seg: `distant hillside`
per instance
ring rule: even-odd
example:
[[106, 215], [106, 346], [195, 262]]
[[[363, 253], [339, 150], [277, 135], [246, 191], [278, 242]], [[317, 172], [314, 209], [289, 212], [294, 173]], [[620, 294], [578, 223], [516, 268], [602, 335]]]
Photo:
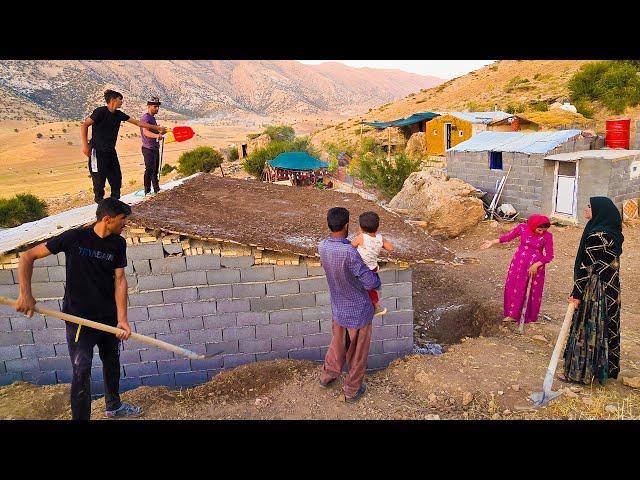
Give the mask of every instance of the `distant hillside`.
[[95, 107], [102, 104], [102, 92], [108, 87], [122, 92], [125, 97], [124, 111], [138, 111], [144, 108], [146, 98], [153, 93], [161, 96], [164, 117], [212, 118], [219, 119], [245, 115], [277, 116], [299, 114], [306, 115], [331, 113], [346, 116], [361, 113], [373, 106], [402, 97], [410, 92], [440, 84], [442, 79], [393, 70], [348, 67], [338, 63], [307, 65], [293, 61], [92, 61], [88, 60], [66, 61], [14, 61], [2, 60], [0, 64], [0, 93], [4, 95], [3, 103], [0, 107], [0, 119], [41, 119], [80, 120]]

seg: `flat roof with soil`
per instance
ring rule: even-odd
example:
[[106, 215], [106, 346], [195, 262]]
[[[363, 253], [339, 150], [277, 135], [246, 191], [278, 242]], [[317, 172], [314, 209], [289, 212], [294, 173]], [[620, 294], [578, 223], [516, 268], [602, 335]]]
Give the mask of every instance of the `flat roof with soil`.
[[329, 235], [325, 214], [331, 207], [342, 206], [350, 210], [350, 239], [358, 230], [358, 216], [365, 211], [375, 211], [380, 217], [380, 233], [393, 243], [396, 249], [390, 256], [384, 250], [381, 254], [381, 260], [399, 261], [411, 263], [429, 261], [453, 261], [455, 255], [420, 229], [404, 222], [402, 218], [357, 195], [313, 188], [301, 188], [202, 174], [169, 191], [161, 192], [151, 199], [134, 206], [130, 222], [149, 228], [154, 228], [204, 239], [235, 242], [246, 245], [259, 246], [266, 249], [309, 256], [318, 256], [317, 244]]

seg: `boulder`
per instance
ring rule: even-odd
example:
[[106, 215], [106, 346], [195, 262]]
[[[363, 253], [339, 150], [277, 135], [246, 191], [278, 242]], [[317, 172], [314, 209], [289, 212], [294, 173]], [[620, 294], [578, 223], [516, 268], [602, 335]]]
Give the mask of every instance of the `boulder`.
[[426, 156], [426, 141], [424, 132], [417, 132], [412, 135], [408, 141], [405, 149], [405, 153], [409, 158], [414, 159], [420, 159]]
[[410, 217], [425, 221], [424, 227], [427, 232], [433, 236], [456, 237], [479, 223], [484, 218], [485, 213], [482, 201], [475, 196], [476, 189], [462, 180], [449, 177], [439, 170], [413, 172], [404, 182], [402, 190], [387, 205], [393, 210], [406, 211]]

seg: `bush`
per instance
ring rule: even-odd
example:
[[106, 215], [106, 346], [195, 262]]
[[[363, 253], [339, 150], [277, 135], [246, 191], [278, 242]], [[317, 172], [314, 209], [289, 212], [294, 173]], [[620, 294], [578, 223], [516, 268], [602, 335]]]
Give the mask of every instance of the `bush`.
[[161, 169], [160, 174], [162, 176], [164, 176], [177, 169], [176, 168], [176, 167], [169, 164], [164, 164]]
[[265, 129], [263, 133], [268, 135], [272, 141], [276, 142], [285, 141], [293, 141], [295, 138], [295, 133], [293, 127], [284, 125], [278, 126], [270, 126]]
[[327, 170], [331, 173], [336, 171], [338, 169], [339, 163], [338, 165], [338, 160], [335, 158], [333, 158], [329, 161], [329, 165]]
[[239, 159], [239, 152], [237, 147], [232, 147], [229, 151], [229, 161], [234, 161]]
[[39, 133], [37, 133], [36, 137], [39, 139], [43, 137], [43, 134]]
[[46, 203], [35, 196], [31, 194], [20, 194], [8, 199], [0, 199], [0, 226], [9, 228], [18, 226], [23, 223], [38, 220], [47, 216], [47, 207]]
[[533, 102], [530, 106], [531, 110], [544, 112], [549, 110], [549, 107], [547, 103], [542, 101], [536, 101], [538, 102]]
[[18, 133], [19, 132], [18, 128], [14, 128], [14, 132]]
[[246, 172], [258, 179], [261, 179], [266, 161], [274, 158], [281, 153], [293, 151], [304, 151], [315, 157], [320, 155], [310, 143], [307, 137], [300, 137], [291, 141], [271, 142], [266, 147], [257, 150], [247, 157], [243, 163], [243, 167]]
[[208, 173], [221, 166], [224, 158], [220, 153], [211, 147], [202, 146], [192, 150], [188, 151], [181, 154], [178, 160], [178, 164], [177, 171], [182, 175], [188, 176], [198, 172], [206, 172]]
[[505, 110], [507, 113], [514, 114], [521, 113], [525, 111], [526, 110], [526, 106], [522, 103], [509, 103], [506, 108]]
[[582, 115], [587, 118], [593, 118], [594, 113], [594, 109], [592, 105], [589, 101], [585, 100], [577, 100], [574, 104], [578, 113]]
[[366, 155], [359, 158], [357, 170], [353, 173], [362, 180], [367, 185], [378, 189], [385, 197], [389, 199], [393, 197], [401, 190], [405, 180], [410, 174], [419, 170], [421, 164], [420, 160], [412, 160], [404, 154], [394, 156], [390, 161], [383, 155]]
[[638, 78], [638, 68], [634, 61], [601, 61], [586, 64], [572, 77], [568, 84], [571, 99], [575, 104], [584, 101], [592, 102], [596, 100], [616, 114], [623, 113], [628, 106], [634, 107], [640, 103], [640, 78]]

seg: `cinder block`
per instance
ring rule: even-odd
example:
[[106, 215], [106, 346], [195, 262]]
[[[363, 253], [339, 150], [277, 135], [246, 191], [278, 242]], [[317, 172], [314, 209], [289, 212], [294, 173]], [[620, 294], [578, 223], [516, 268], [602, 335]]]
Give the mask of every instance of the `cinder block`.
[[0, 285], [13, 285], [14, 283], [14, 278], [12, 272], [12, 270], [6, 270], [2, 269], [4, 270], [0, 270]]
[[303, 320], [302, 313], [302, 309], [292, 309], [290, 310], [280, 310], [269, 313], [269, 323], [274, 324], [281, 324], [295, 322], [300, 322]]
[[272, 325], [257, 325], [255, 328], [255, 338], [260, 339], [272, 338], [277, 337], [287, 337], [287, 324], [274, 324]]
[[130, 377], [137, 378], [141, 376], [158, 374], [158, 370], [156, 362], [147, 362], [143, 363], [123, 365], [125, 374], [125, 377]]
[[131, 307], [127, 309], [127, 314], [129, 322], [135, 322], [144, 321], [149, 319], [148, 311], [147, 307]]
[[222, 256], [220, 260], [223, 267], [228, 268], [244, 269], [253, 266], [255, 262], [255, 258], [252, 256], [248, 256], [228, 257]]
[[265, 353], [271, 351], [271, 339], [262, 339], [260, 340], [239, 340], [239, 351], [243, 353]]
[[283, 309], [283, 300], [281, 296], [274, 297], [254, 298], [250, 299], [250, 311], [267, 311], [278, 310]]
[[300, 293], [317, 292], [324, 292], [328, 291], [328, 285], [326, 277], [321, 277], [317, 278], [311, 278], [299, 280], [300, 288]]
[[274, 280], [274, 266], [256, 266], [251, 268], [241, 269], [240, 272], [240, 281], [244, 283], [245, 282], [266, 282]]
[[223, 364], [225, 369], [235, 367], [244, 364], [250, 363], [256, 361], [256, 354], [250, 353], [240, 353], [238, 354], [224, 355], [223, 360]]
[[[161, 360], [170, 360], [174, 358], [174, 354], [172, 352], [162, 349], [156, 348], [145, 350], [139, 351], [140, 357], [140, 362], [155, 362]], [[126, 363], [125, 362], [121, 360], [122, 363]]]
[[48, 273], [47, 267], [35, 267], [33, 268], [32, 279], [32, 283], [45, 283], [50, 281]]
[[238, 312], [236, 320], [237, 326], [240, 327], [251, 325], [265, 325], [269, 323], [269, 315], [265, 312]]
[[398, 337], [411, 337], [413, 336], [413, 332], [414, 326], [413, 324], [408, 324], [404, 325], [398, 325]]
[[45, 298], [64, 297], [64, 282], [47, 282], [45, 283], [32, 283], [32, 293], [35, 298]]
[[383, 321], [382, 316], [374, 316], [372, 322], [372, 324], [374, 327], [383, 325]]
[[10, 373], [0, 374], [0, 386], [3, 386], [10, 385], [15, 382], [18, 381], [22, 380], [21, 373], [12, 372]]
[[44, 317], [40, 315], [35, 315], [31, 318], [27, 317], [23, 315], [23, 316], [11, 318], [10, 321], [10, 328], [6, 330], [18, 331], [27, 330], [41, 330], [46, 328], [46, 322]]
[[206, 371], [197, 371], [193, 372], [175, 372], [175, 383], [176, 387], [190, 387], [204, 383], [207, 381], [207, 375]]
[[173, 319], [169, 320], [170, 332], [179, 332], [191, 330], [203, 330], [203, 321], [202, 317], [196, 316], [198, 317], [193, 317], [181, 319]]
[[308, 275], [307, 265], [300, 265], [296, 266], [294, 265], [292, 266], [278, 266], [274, 267], [274, 276], [275, 280], [296, 279], [305, 279]]
[[389, 312], [383, 316], [383, 325], [413, 324], [414, 314], [413, 310], [404, 310], [402, 311], [397, 311]]
[[206, 275], [207, 277], [207, 283], [210, 285], [224, 284], [228, 284], [240, 282], [240, 270], [234, 269], [222, 269], [215, 271], [207, 271]]
[[172, 288], [174, 287], [172, 275], [170, 274], [166, 274], [162, 275], [138, 276], [138, 287], [140, 291], [151, 290], [159, 290]]
[[256, 361], [260, 362], [261, 361], [269, 361], [279, 359], [288, 359], [288, 351], [284, 350], [285, 351], [274, 351], [266, 353], [256, 353]]
[[266, 289], [267, 295], [271, 296], [287, 294], [298, 294], [300, 291], [300, 282], [297, 280], [286, 280], [266, 284]]
[[312, 293], [304, 293], [306, 294], [288, 295], [282, 296], [284, 308], [286, 309], [293, 308], [312, 307], [316, 306], [316, 295]]
[[396, 292], [396, 288], [397, 284], [385, 284], [387, 285], [383, 285], [379, 292], [379, 298], [382, 299], [393, 297], [397, 297]]
[[[19, 348], [20, 351], [17, 358], [32, 359], [36, 359], [44, 357], [52, 357], [56, 356], [55, 348], [53, 344], [44, 344], [40, 345], [21, 345]], [[0, 352], [0, 360], [11, 360], [9, 359], [5, 359]], [[68, 348], [67, 350], [67, 356], [68, 354]], [[7, 347], [1, 347], [4, 348], [9, 348]]]
[[52, 267], [46, 267], [48, 271], [48, 275], [49, 281], [56, 282], [66, 282], [66, 267], [62, 266], [54, 266]]
[[156, 259], [164, 259], [164, 251], [160, 242], [157, 243], [150, 243], [134, 245], [127, 247], [127, 257], [129, 261], [137, 260]]
[[198, 300], [198, 293], [196, 288], [192, 287], [186, 288], [176, 288], [162, 291], [164, 303], [180, 303], [194, 301]]
[[120, 379], [120, 393], [140, 387], [142, 385], [141, 382], [140, 378], [136, 377], [132, 378], [128, 377], [125, 377]]
[[196, 255], [185, 257], [187, 270], [217, 270], [221, 268], [221, 263], [219, 255]]
[[5, 361], [5, 368], [8, 373], [19, 373], [27, 371], [36, 371], [40, 370], [39, 365], [37, 359], [15, 359]]
[[327, 274], [322, 266], [308, 266], [307, 268], [309, 277], [316, 276], [324, 276]]
[[[34, 333], [28, 330], [24, 331], [4, 332], [0, 333], [0, 347], [15, 346], [25, 344], [34, 344]], [[40, 334], [41, 335], [49, 330], [44, 330], [40, 331], [36, 331], [35, 334]], [[41, 343], [54, 343], [45, 341]]]
[[333, 321], [331, 320], [321, 320], [320, 323], [320, 331], [323, 333], [331, 333], [332, 331], [332, 327]]
[[168, 324], [168, 320], [146, 320], [148, 321], [136, 322], [133, 323], [136, 333], [144, 335], [148, 335], [154, 333], [170, 333], [170, 329]]
[[[141, 359], [141, 350], [125, 350], [120, 352], [120, 364], [129, 364], [140, 363]], [[96, 363], [100, 360], [99, 357], [94, 357], [94, 363]], [[158, 348], [154, 350], [159, 350]], [[172, 352], [167, 352], [170, 353]]]
[[396, 286], [396, 295], [394, 296], [401, 297], [411, 297], [412, 295], [412, 283], [408, 282], [403, 282], [405, 283], [397, 283]]
[[396, 308], [399, 310], [413, 310], [412, 297], [398, 297], [396, 303]]
[[186, 318], [207, 315], [211, 315], [217, 313], [218, 309], [216, 301], [210, 300], [212, 301], [205, 301], [189, 302], [182, 304], [182, 310]]
[[[0, 296], [3, 296], [11, 298], [17, 298], [19, 294], [19, 285], [0, 285]], [[15, 312], [15, 308], [13, 311]]]
[[384, 353], [389, 353], [394, 352], [403, 355], [408, 353], [412, 351], [413, 345], [413, 338], [411, 337], [383, 340], [383, 345]]
[[195, 371], [204, 370], [208, 370], [222, 368], [223, 364], [223, 357], [221, 356], [211, 358], [207, 359], [201, 359], [193, 360], [195, 359], [190, 360], [191, 370]]
[[291, 350], [289, 352], [289, 358], [291, 359], [306, 360], [319, 361], [323, 360], [323, 356], [320, 348], [301, 348], [303, 349]]
[[190, 369], [190, 359], [174, 359], [172, 360], [161, 360], [157, 361], [158, 372], [161, 374], [168, 373], [184, 372]]
[[247, 284], [235, 284], [232, 286], [233, 296], [235, 298], [260, 297], [266, 296], [266, 291], [264, 283], [249, 283]]
[[222, 329], [222, 339], [226, 341], [233, 340], [237, 340], [256, 339], [256, 328], [262, 326], [247, 326], [243, 327], [230, 327]]
[[177, 273], [172, 274], [174, 286], [178, 287], [191, 286], [203, 285], [207, 285], [207, 273], [204, 271], [187, 271], [183, 272]]
[[378, 355], [369, 355], [367, 365], [368, 370], [371, 370], [385, 368], [394, 360], [398, 357], [396, 353], [385, 353]]
[[316, 320], [314, 321], [305, 322], [287, 323], [287, 335], [290, 336], [309, 335], [316, 334], [320, 333], [320, 322]]
[[305, 348], [312, 347], [324, 347], [329, 345], [331, 341], [331, 333], [318, 333], [313, 335], [305, 335], [303, 338], [304, 346]]
[[151, 266], [151, 270], [153, 274], [169, 274], [181, 272], [185, 272], [187, 268], [186, 266], [185, 257], [165, 257], [167, 258], [155, 259], [151, 259], [150, 262]]
[[232, 285], [228, 284], [229, 285], [216, 285], [204, 287], [197, 287], [198, 299], [228, 299], [232, 298]]
[[137, 293], [129, 295], [129, 304], [132, 306], [141, 306], [158, 305], [162, 305], [164, 301], [161, 291], [150, 291], [152, 292]]
[[34, 267], [44, 267], [55, 266], [59, 265], [58, 259], [57, 255], [49, 255], [45, 257], [40, 259], [36, 259], [34, 262]]
[[272, 350], [277, 351], [287, 351], [295, 349], [299, 349], [303, 347], [303, 340], [302, 336], [289, 336], [291, 337], [275, 338], [271, 338], [272, 346]]
[[222, 313], [220, 314], [203, 316], [204, 329], [224, 328], [227, 327], [236, 326], [236, 313]]
[[396, 270], [391, 269], [389, 270], [380, 270], [378, 273], [379, 276], [382, 284], [392, 284], [396, 283]]
[[138, 286], [138, 278], [135, 274], [131, 275], [129, 275], [125, 274], [126, 284], [127, 282], [128, 291], [133, 291], [137, 290]]
[[133, 267], [129, 262], [125, 267], [124, 271], [126, 276], [134, 275], [135, 273]]
[[[231, 313], [253, 311], [250, 307], [250, 301], [247, 299], [235, 299], [231, 300], [217, 300], [216, 303], [217, 313]], [[259, 300], [257, 297], [255, 300]], [[251, 299], [252, 302], [255, 299]]]
[[36, 370], [48, 371], [51, 370], [60, 370], [71, 369], [72, 365], [70, 357], [66, 356], [58, 356], [54, 357], [50, 357], [40, 358], [36, 360], [39, 366], [34, 369]]
[[[135, 260], [131, 262], [132, 264], [133, 270], [136, 274], [141, 275], [147, 275], [151, 274], [150, 260], [145, 259], [143, 260]], [[160, 259], [157, 260], [160, 261]]]
[[319, 307], [303, 308], [302, 311], [302, 321], [321, 320], [331, 320], [332, 316], [331, 307], [329, 306], [323, 306]]
[[[31, 355], [27, 356], [21, 354], [22, 348], [17, 345], [1, 346], [0, 349], [0, 363], [3, 361], [18, 359], [23, 358], [38, 358]], [[35, 345], [22, 345], [26, 349], [29, 347], [35, 347]], [[0, 333], [0, 337], [5, 334]]]
[[401, 283], [408, 282], [412, 282], [412, 269], [403, 269], [401, 270], [397, 270], [397, 282]]
[[383, 341], [371, 341], [370, 344], [369, 354], [371, 355], [380, 354], [384, 353], [383, 345]]
[[203, 344], [207, 342], [219, 342], [223, 340], [223, 329], [203, 329], [201, 330], [189, 330], [190, 343], [195, 344]]
[[[176, 318], [183, 317], [183, 311], [182, 304], [177, 303], [175, 304], [162, 305], [152, 306], [148, 307], [149, 317], [150, 320]], [[190, 313], [188, 316], [192, 316]]]
[[375, 326], [372, 330], [372, 340], [378, 340], [393, 339], [397, 338], [397, 325], [384, 325], [382, 326]]
[[[69, 352], [68, 344], [66, 343], [55, 343], [57, 344], [53, 344], [54, 351], [54, 355], [60, 357], [67, 357], [70, 355]], [[38, 357], [47, 356], [54, 356], [52, 355], [38, 355]]]
[[57, 383], [71, 383], [72, 379], [72, 370], [70, 369], [63, 369], [59, 370], [56, 370], [56, 373]]
[[158, 333], [155, 337], [156, 339], [170, 343], [176, 345], [185, 345], [189, 343], [189, 334], [185, 331], [186, 332], [170, 333], [161, 333], [163, 334]]
[[239, 340], [229, 340], [231, 341], [218, 342], [205, 344], [206, 354], [233, 354], [239, 352]]
[[172, 243], [170, 244], [163, 244], [162, 246], [165, 252], [170, 255], [178, 255], [183, 253], [183, 251], [181, 243]]
[[12, 307], [8, 305], [2, 304], [0, 304], [0, 317], [11, 317], [16, 316], [17, 312], [16, 313], [15, 307]]
[[143, 386], [160, 386], [175, 387], [175, 377], [173, 373], [163, 373], [163, 374], [144, 376], [140, 377]]
[[47, 372], [23, 372], [22, 377], [23, 381], [38, 385], [49, 385], [56, 384], [57, 381], [55, 371], [49, 371]]
[[330, 296], [328, 292], [321, 292], [315, 294], [315, 306], [321, 306], [330, 305]]

